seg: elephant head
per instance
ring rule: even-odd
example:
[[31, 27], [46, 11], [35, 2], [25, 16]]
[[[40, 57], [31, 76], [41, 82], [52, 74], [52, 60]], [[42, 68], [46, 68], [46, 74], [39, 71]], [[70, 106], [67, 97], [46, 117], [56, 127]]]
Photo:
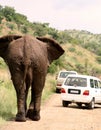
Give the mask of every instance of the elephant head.
[[[40, 107], [42, 91], [44, 86], [46, 74], [47, 74], [47, 69], [50, 63], [60, 57], [64, 52], [64, 51], [60, 45], [54, 40], [49, 38], [43, 37], [34, 38], [34, 37], [26, 35], [25, 36], [15, 35], [8, 35], [0, 38], [0, 56], [4, 59], [8, 66], [11, 74], [11, 78], [13, 82], [16, 91], [17, 99], [17, 105], [18, 111], [16, 117], [16, 121], [26, 121], [26, 116], [31, 119], [34, 120], [39, 120], [40, 118]], [[29, 87], [31, 87], [31, 101], [29, 107], [28, 111], [26, 102], [28, 93]]]

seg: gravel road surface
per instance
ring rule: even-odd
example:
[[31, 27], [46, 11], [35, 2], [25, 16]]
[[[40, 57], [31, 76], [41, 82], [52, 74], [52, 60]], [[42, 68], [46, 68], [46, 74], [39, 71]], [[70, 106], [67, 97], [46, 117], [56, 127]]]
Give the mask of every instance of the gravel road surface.
[[95, 105], [95, 108], [92, 110], [86, 109], [85, 107], [81, 108], [78, 108], [78, 106], [74, 104], [69, 105], [69, 107], [64, 108], [63, 106], [62, 108], [61, 98], [60, 94], [53, 94], [46, 102], [41, 108], [41, 120], [39, 121], [35, 121], [27, 120], [26, 122], [22, 122], [8, 121], [6, 125], [1, 128], [0, 129], [1, 130], [101, 130], [101, 105]]

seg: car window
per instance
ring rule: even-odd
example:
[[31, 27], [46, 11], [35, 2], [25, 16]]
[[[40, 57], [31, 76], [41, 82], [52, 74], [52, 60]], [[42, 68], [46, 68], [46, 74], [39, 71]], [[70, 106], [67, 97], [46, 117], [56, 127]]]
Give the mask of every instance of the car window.
[[98, 81], [98, 86], [101, 90], [101, 81]]
[[73, 74], [77, 74], [74, 72], [68, 72], [68, 75], [71, 74], [69, 75]]
[[90, 87], [93, 88], [94, 88], [94, 83], [93, 79], [90, 79]]
[[59, 77], [62, 78], [66, 78], [68, 74], [67, 72], [61, 72]]
[[94, 84], [95, 88], [98, 88], [98, 84], [97, 80], [94, 80]]
[[70, 74], [77, 74], [74, 72], [61, 72], [59, 77], [61, 78], [65, 78]]
[[76, 86], [87, 87], [87, 79], [86, 78], [76, 77], [68, 77], [65, 82], [65, 85], [72, 86]]

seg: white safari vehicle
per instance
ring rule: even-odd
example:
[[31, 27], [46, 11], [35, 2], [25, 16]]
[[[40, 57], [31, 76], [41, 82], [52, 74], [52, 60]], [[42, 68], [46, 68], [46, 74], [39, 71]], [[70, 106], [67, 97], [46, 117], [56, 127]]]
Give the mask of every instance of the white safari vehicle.
[[69, 75], [65, 80], [62, 86], [61, 91], [62, 104], [64, 108], [65, 107], [67, 106], [71, 103], [76, 103], [80, 108], [82, 105], [83, 104], [89, 108], [92, 109], [94, 108], [95, 104], [101, 104], [101, 80], [96, 77], [83, 75]]
[[61, 89], [62, 84], [67, 76], [70, 74], [77, 74], [77, 72], [75, 71], [70, 71], [62, 70], [64, 71], [60, 71], [57, 76], [56, 79], [57, 79], [56, 84], [56, 92], [59, 93]]

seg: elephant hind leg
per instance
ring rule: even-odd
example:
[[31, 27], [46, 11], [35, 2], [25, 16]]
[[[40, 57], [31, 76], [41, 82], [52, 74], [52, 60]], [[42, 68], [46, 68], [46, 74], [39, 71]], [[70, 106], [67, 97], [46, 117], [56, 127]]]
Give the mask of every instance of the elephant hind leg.
[[26, 119], [22, 113], [18, 113], [16, 116], [15, 121], [21, 122], [25, 122], [26, 120]]
[[25, 107], [25, 93], [20, 90], [20, 93], [17, 93], [17, 100], [18, 112], [17, 112], [15, 121], [24, 122], [26, 121], [25, 112], [26, 114]]
[[24, 122], [26, 121], [26, 117], [25, 116], [26, 111], [25, 108], [26, 110], [25, 106], [26, 102], [25, 96], [26, 98], [26, 90], [25, 92], [26, 88], [25, 84], [23, 84], [23, 79], [19, 73], [16, 73], [16, 74], [12, 76], [13, 83], [16, 91], [17, 99], [17, 108], [18, 108], [15, 121]]
[[42, 73], [38, 71], [38, 73], [34, 74], [33, 75], [33, 81], [31, 85], [31, 101], [29, 107], [29, 109], [27, 113], [27, 117], [28, 117], [33, 120], [36, 121], [40, 120], [40, 113], [41, 99], [43, 89], [45, 81], [46, 72]]
[[40, 120], [40, 111], [32, 110], [34, 109], [29, 109], [27, 113], [27, 117], [33, 120], [33, 121], [37, 121]]
[[41, 98], [40, 94], [38, 98], [37, 96], [37, 99], [35, 95], [37, 94], [35, 94], [33, 89], [32, 88], [31, 95], [31, 100], [28, 111], [27, 110], [27, 115], [26, 116], [31, 119], [31, 120], [36, 121], [40, 120], [40, 106]]

